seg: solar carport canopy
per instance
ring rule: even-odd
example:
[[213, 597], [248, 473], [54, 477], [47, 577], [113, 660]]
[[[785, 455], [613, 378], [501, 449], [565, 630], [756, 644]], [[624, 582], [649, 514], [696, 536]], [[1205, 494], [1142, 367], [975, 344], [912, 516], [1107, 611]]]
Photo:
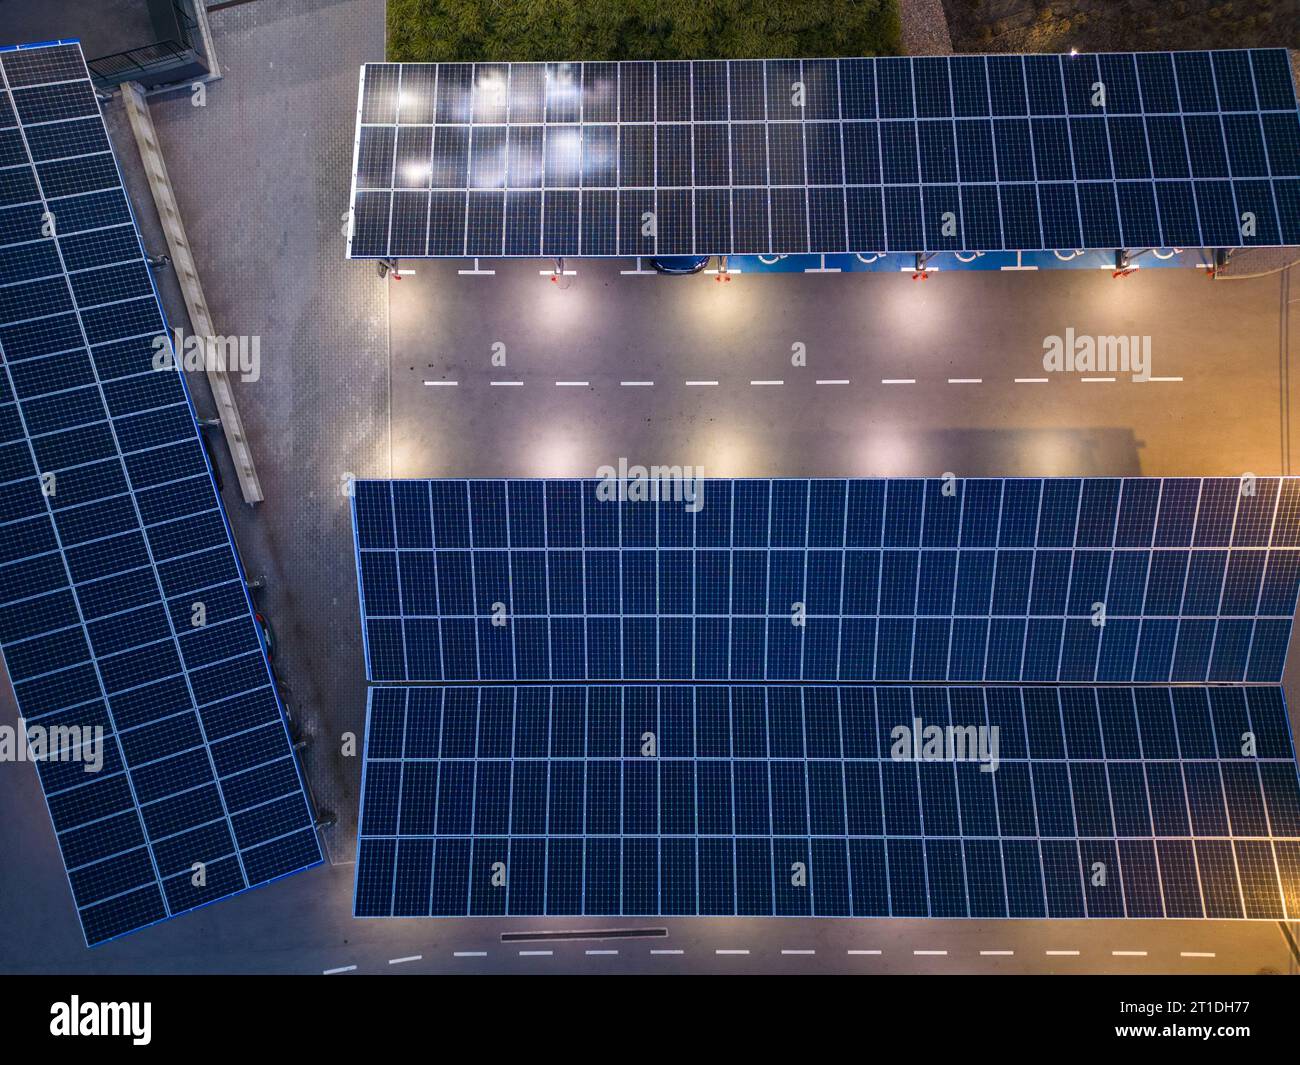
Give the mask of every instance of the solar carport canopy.
[[1288, 53], [1279, 48], [1236, 51], [617, 63], [371, 64], [361, 70], [349, 253], [350, 257], [634, 256], [664, 254], [776, 254], [1267, 246], [1300, 244], [1300, 124]]
[[220, 499], [199, 436], [183, 376], [153, 362], [166, 343], [167, 327], [79, 45], [0, 49], [0, 648], [34, 752], [38, 737], [65, 737], [43, 746], [37, 768], [87, 944], [99, 943], [322, 862], [313, 819]]

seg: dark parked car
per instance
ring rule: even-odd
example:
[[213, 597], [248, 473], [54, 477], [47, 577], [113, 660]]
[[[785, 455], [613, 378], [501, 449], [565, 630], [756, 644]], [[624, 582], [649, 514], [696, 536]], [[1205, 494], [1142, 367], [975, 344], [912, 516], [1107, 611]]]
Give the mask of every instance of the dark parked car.
[[653, 269], [660, 273], [672, 275], [687, 275], [696, 274], [704, 270], [710, 260], [709, 256], [671, 256], [652, 258], [649, 261]]

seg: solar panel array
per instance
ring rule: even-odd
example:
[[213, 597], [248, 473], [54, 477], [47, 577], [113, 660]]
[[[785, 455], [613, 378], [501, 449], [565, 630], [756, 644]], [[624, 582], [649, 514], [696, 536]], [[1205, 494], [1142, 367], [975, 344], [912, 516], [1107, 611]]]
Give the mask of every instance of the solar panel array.
[[349, 251], [350, 257], [587, 256], [843, 253], [1300, 245], [1300, 123], [1287, 50], [1277, 49], [1167, 53], [604, 63], [371, 64], [361, 68]]
[[[357, 916], [576, 915], [770, 915], [815, 916], [1294, 919], [1300, 916], [1300, 791], [1286, 710], [1278, 688], [1028, 688], [681, 686], [377, 688], [371, 692], [356, 891]], [[969, 760], [913, 758], [914, 746], [893, 731], [898, 727], [970, 730]], [[978, 756], [993, 740], [996, 762]]]
[[92, 945], [321, 862], [321, 854], [309, 805], [218, 493], [214, 486], [181, 373], [153, 369], [166, 326], [79, 45], [60, 44], [0, 52], [0, 615], [0, 647], [30, 734], [66, 727], [103, 730], [103, 767], [89, 772], [94, 741], [61, 740], [63, 758], [36, 763], [86, 939]]
[[1300, 579], [1300, 479], [1061, 479], [705, 480], [697, 501], [604, 499], [606, 483], [594, 480], [358, 481], [354, 509], [369, 678], [375, 681], [603, 680], [1133, 682], [1280, 681]]

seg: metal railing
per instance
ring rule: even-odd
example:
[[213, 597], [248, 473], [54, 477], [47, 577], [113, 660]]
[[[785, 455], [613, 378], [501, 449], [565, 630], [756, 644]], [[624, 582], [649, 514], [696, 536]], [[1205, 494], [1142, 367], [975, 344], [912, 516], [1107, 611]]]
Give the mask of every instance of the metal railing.
[[195, 60], [199, 54], [195, 46], [198, 24], [179, 0], [172, 0], [172, 7], [176, 17], [179, 39], [169, 39], [86, 61], [93, 78], [115, 85], [127, 79], [137, 79], [169, 64]]

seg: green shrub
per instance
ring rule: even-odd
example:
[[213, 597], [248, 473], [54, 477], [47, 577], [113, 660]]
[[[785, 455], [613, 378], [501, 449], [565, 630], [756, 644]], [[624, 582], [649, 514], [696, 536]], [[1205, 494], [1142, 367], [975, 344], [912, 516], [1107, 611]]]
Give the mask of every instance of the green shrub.
[[588, 0], [387, 0], [388, 58], [393, 61], [507, 61], [797, 57], [902, 54], [898, 0]]

